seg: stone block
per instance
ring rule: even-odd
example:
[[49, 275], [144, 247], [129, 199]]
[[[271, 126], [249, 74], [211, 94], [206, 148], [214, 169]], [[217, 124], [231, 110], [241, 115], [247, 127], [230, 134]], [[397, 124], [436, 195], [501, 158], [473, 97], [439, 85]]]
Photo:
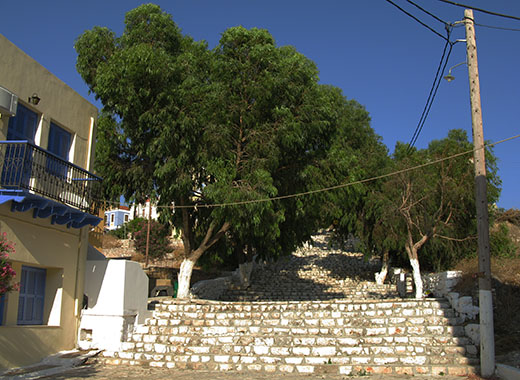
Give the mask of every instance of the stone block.
[[313, 355], [320, 356], [332, 356], [336, 355], [336, 347], [332, 346], [325, 346], [323, 347], [313, 347], [311, 351]]
[[265, 346], [260, 346], [257, 345], [253, 346], [253, 352], [258, 355], [264, 355], [268, 354], [269, 350], [269, 347]]
[[426, 363], [427, 359], [425, 356], [407, 356], [409, 357], [404, 357], [400, 358], [400, 361], [405, 364], [414, 365], [422, 365]]
[[296, 369], [298, 373], [305, 373], [309, 374], [314, 372], [314, 366], [296, 365]]
[[279, 368], [280, 371], [286, 373], [290, 373], [294, 372], [295, 367], [292, 365], [280, 365]]
[[310, 355], [311, 349], [308, 347], [293, 347], [292, 349], [292, 353], [295, 355], [301, 355], [306, 356]]
[[413, 371], [412, 367], [395, 367], [395, 373], [399, 375], [413, 375]]

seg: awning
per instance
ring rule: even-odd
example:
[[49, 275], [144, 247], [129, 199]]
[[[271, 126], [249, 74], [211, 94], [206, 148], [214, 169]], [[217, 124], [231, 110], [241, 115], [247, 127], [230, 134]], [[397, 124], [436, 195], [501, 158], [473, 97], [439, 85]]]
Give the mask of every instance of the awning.
[[33, 209], [33, 218], [51, 218], [51, 224], [65, 225], [69, 228], [81, 228], [87, 225], [95, 226], [99, 224], [101, 218], [84, 212], [59, 202], [20, 190], [8, 190], [2, 189], [0, 192], [0, 205], [12, 200], [11, 207], [11, 212], [24, 212]]

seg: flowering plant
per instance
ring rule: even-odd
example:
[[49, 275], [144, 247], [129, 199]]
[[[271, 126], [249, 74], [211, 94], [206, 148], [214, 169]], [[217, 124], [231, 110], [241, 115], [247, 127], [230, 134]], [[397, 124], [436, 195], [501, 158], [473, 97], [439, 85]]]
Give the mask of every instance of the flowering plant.
[[6, 237], [5, 231], [0, 237], [0, 296], [10, 291], [14, 290], [18, 290], [20, 284], [16, 283], [16, 284], [11, 283], [12, 280], [16, 274], [16, 273], [12, 268], [11, 264], [7, 261], [9, 257], [9, 254], [15, 252], [14, 247], [12, 242], [8, 241]]

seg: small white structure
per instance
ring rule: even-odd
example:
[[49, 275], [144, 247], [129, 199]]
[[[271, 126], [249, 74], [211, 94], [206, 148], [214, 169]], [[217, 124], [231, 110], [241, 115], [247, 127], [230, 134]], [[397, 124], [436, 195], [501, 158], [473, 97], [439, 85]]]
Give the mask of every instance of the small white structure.
[[88, 298], [88, 308], [82, 310], [78, 341], [78, 346], [82, 349], [98, 348], [113, 351], [119, 350], [122, 344], [127, 338], [128, 334], [132, 332], [134, 325], [143, 323], [147, 316], [148, 278], [138, 263], [125, 260], [97, 260], [87, 261], [85, 285], [85, 293]]
[[[130, 207], [130, 211], [131, 219], [135, 218], [133, 217], [140, 218], [138, 217], [147, 219], [149, 218], [150, 210], [150, 199], [149, 199], [143, 204], [132, 204]], [[157, 207], [155, 203], [152, 203], [151, 208], [151, 219], [156, 220], [157, 220], [158, 216], [158, 212]]]

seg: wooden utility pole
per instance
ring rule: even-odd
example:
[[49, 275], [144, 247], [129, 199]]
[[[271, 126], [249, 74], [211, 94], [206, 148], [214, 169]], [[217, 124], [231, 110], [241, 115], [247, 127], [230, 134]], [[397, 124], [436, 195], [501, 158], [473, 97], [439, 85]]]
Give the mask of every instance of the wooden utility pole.
[[149, 207], [148, 214], [149, 212], [148, 219], [147, 229], [146, 246], [145, 261], [145, 265], [146, 269], [148, 267], [149, 259], [149, 242], [150, 238], [151, 220], [151, 199], [149, 199]]
[[486, 171], [482, 116], [476, 43], [473, 14], [472, 10], [466, 9], [464, 15], [466, 33], [467, 60], [469, 79], [474, 150], [475, 182], [475, 188], [477, 219], [478, 239], [479, 273], [479, 299], [480, 331], [480, 349], [481, 375], [486, 378], [492, 376], [495, 371], [495, 352], [493, 318], [493, 311], [489, 238], [489, 230]]

